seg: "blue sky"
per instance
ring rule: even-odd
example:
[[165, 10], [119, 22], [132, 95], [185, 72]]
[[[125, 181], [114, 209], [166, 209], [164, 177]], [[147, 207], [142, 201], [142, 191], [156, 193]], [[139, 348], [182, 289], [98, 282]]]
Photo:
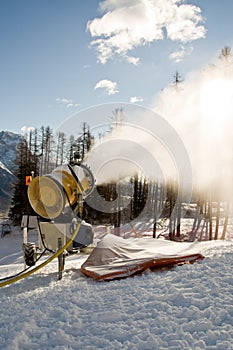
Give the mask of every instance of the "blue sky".
[[224, 46], [233, 46], [233, 0], [193, 0], [185, 1], [163, 0], [108, 0], [104, 1], [88, 0], [83, 1], [75, 0], [0, 0], [0, 45], [1, 49], [0, 82], [0, 111], [1, 119], [0, 130], [7, 130], [19, 133], [23, 126], [39, 127], [48, 125], [55, 128], [64, 120], [80, 110], [104, 103], [119, 101], [127, 103], [134, 102], [147, 107], [151, 106], [157, 94], [168, 85], [172, 83], [175, 71], [179, 72], [183, 79], [191, 72], [201, 69], [214, 60]]

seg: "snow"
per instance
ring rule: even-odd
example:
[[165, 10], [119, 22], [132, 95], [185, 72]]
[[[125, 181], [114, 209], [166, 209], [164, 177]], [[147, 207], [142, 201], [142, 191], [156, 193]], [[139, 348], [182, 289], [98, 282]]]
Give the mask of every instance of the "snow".
[[0, 161], [0, 168], [8, 172], [12, 175], [14, 174]]
[[[233, 307], [232, 298], [233, 240], [223, 241], [200, 242], [200, 251], [206, 258], [198, 262], [153, 272], [147, 271], [143, 274], [128, 278], [109, 282], [98, 282], [83, 275], [80, 271], [80, 267], [87, 258], [86, 254], [71, 255], [67, 257], [62, 280], [57, 281], [57, 259], [36, 273], [16, 283], [0, 289], [1, 318], [0, 323], [0, 338], [1, 350], [30, 350], [37, 349], [76, 350], [117, 349], [155, 350], [208, 349], [228, 350], [233, 349]], [[20, 230], [0, 239], [0, 273], [1, 277], [13, 274], [23, 269], [22, 246], [22, 234]], [[35, 234], [32, 230], [29, 234], [29, 241], [35, 241]]]

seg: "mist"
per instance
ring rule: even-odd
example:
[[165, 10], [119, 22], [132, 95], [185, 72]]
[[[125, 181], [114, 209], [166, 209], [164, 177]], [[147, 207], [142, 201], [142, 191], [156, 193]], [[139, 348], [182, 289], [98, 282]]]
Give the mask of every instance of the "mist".
[[170, 174], [175, 174], [175, 167], [169, 158], [169, 154], [159, 140], [155, 139], [154, 136], [149, 134], [147, 130], [135, 127], [135, 124], [127, 124], [124, 122], [119, 125], [115, 125], [112, 131], [96, 142], [94, 146], [89, 153], [85, 160], [91, 167], [94, 171], [97, 179], [97, 184], [101, 184], [111, 182], [117, 182], [124, 178], [132, 176], [139, 173], [143, 176], [149, 179], [155, 178], [159, 179], [168, 178]]
[[92, 150], [87, 154], [86, 161], [94, 171], [98, 184], [107, 183], [113, 181], [117, 182], [123, 178], [139, 173], [148, 178], [163, 181], [169, 181], [178, 178], [179, 183], [191, 183], [195, 192], [206, 193], [214, 190], [215, 194], [227, 200], [232, 196], [233, 192], [232, 182], [233, 178], [233, 137], [232, 133], [233, 121], [233, 68], [229, 61], [222, 59], [200, 71], [190, 73], [183, 82], [170, 85], [161, 91], [150, 110], [138, 106], [119, 103], [120, 108], [114, 112], [114, 120], [111, 124], [112, 130], [97, 140]]
[[202, 192], [213, 190], [223, 198], [228, 199], [233, 195], [233, 135], [232, 131], [233, 123], [233, 68], [228, 61], [221, 60], [214, 65], [211, 65], [202, 71], [193, 73], [188, 76], [185, 81], [174, 86], [170, 86], [163, 90], [155, 103], [154, 110], [165, 118], [176, 130], [184, 143], [190, 159], [193, 173], [193, 181], [195, 190]]

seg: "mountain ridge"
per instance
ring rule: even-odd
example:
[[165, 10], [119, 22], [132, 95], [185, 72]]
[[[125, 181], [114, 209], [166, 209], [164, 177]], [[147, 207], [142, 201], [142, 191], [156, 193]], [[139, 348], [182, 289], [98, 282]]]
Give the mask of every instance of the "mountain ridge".
[[17, 155], [17, 148], [19, 144], [21, 139], [21, 135], [8, 131], [0, 131], [0, 216], [7, 216], [8, 211], [10, 206], [13, 192], [14, 184], [16, 178], [14, 174], [17, 169], [16, 159]]

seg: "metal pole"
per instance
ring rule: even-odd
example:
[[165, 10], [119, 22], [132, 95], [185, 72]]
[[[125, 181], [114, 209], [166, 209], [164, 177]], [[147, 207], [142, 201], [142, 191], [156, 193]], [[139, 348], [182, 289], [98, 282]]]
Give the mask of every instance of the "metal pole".
[[24, 264], [24, 270], [26, 267], [26, 265], [24, 253], [24, 248], [27, 243], [27, 236], [28, 230], [27, 232], [27, 227], [23, 227], [23, 250]]
[[28, 232], [29, 220], [29, 216], [27, 215], [25, 216], [23, 216], [22, 220], [21, 227], [23, 227], [23, 252], [24, 264], [24, 268], [25, 270], [27, 266], [25, 260], [25, 256], [24, 251], [26, 243], [27, 245], [28, 239]]
[[[61, 253], [58, 257], [58, 280], [61, 280], [62, 279], [63, 263], [63, 253]], [[62, 247], [62, 239], [60, 238], [58, 238], [58, 249], [59, 251]]]

